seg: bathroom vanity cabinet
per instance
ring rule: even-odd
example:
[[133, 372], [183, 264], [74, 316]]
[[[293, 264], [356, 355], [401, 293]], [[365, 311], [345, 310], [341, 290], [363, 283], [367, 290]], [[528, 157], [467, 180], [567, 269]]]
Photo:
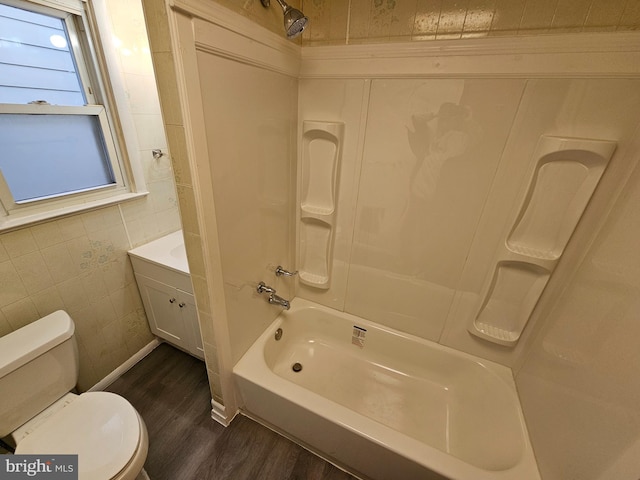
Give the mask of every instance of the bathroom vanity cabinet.
[[183, 240], [182, 232], [179, 231], [129, 251], [138, 287], [152, 332], [169, 343], [199, 358], [204, 359], [203, 345], [198, 322], [198, 318]]

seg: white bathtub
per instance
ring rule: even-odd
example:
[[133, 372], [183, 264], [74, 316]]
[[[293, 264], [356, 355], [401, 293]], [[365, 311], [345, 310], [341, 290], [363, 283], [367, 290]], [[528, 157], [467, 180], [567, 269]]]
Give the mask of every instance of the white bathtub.
[[[296, 298], [288, 312], [283, 312], [247, 352], [234, 368], [234, 374], [246, 413], [280, 430], [358, 476], [378, 480], [422, 480], [446, 478], [456, 480], [540, 480], [511, 373], [508, 368], [408, 335], [394, 331], [363, 319]], [[274, 335], [279, 327], [284, 332], [278, 342]], [[292, 365], [300, 363], [303, 370], [294, 373]]]

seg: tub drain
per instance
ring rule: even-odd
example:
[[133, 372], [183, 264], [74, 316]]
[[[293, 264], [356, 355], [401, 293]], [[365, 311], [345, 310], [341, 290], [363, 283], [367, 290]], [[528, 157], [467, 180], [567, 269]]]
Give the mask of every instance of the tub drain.
[[301, 371], [302, 369], [302, 365], [299, 363], [297, 362], [293, 364], [292, 369], [296, 373]]

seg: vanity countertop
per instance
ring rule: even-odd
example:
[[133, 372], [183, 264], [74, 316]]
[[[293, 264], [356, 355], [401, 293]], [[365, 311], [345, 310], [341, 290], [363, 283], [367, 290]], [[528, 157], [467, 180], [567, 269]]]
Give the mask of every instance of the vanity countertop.
[[158, 265], [170, 268], [178, 272], [188, 274], [190, 274], [187, 259], [182, 230], [180, 230], [128, 251], [129, 255], [154, 263]]

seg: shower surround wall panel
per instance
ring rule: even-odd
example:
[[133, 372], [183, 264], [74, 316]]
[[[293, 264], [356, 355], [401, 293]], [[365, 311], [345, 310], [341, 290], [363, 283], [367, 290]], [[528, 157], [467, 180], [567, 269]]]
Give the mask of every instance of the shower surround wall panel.
[[[569, 478], [584, 480], [636, 480], [640, 471], [640, 416], [637, 411], [640, 400], [640, 351], [637, 346], [640, 335], [640, 256], [637, 251], [640, 234], [640, 169], [636, 167], [626, 187], [562, 297], [546, 319], [517, 377], [517, 384], [542, 476], [546, 480], [563, 480]], [[640, 142], [636, 140], [635, 147], [640, 149]]]
[[[329, 289], [318, 289], [300, 282], [298, 286], [298, 295], [341, 311], [344, 309], [346, 286], [353, 232], [352, 226], [355, 218], [355, 196], [358, 190], [358, 186], [362, 144], [364, 130], [363, 117], [366, 113], [370, 82], [366, 80], [353, 79], [345, 80], [324, 80], [300, 79], [299, 84], [299, 100], [298, 104], [299, 138], [303, 137], [303, 118], [320, 118], [326, 121], [337, 122], [344, 124], [342, 156], [340, 168], [340, 182], [335, 193], [338, 200], [334, 218], [334, 230], [331, 285]], [[303, 203], [302, 189], [298, 188], [298, 204]], [[303, 156], [302, 141], [298, 146], [299, 158]], [[299, 186], [303, 183], [301, 168], [299, 170]]]
[[[291, 298], [290, 282], [285, 279], [277, 281], [274, 272], [277, 265], [292, 266], [292, 221], [295, 172], [293, 134], [297, 94], [297, 80], [287, 75], [217, 56], [207, 52], [198, 52], [198, 64], [202, 84], [207, 86], [202, 93], [207, 143], [209, 147], [214, 199], [217, 218], [228, 323], [232, 341], [232, 355], [235, 362], [278, 313], [278, 309], [269, 304], [255, 292], [255, 286], [260, 281], [264, 281], [278, 290], [283, 297]], [[246, 320], [251, 317], [264, 320], [256, 322]]]
[[497, 259], [492, 279], [487, 284], [480, 309], [469, 329], [470, 333], [501, 345], [512, 346], [517, 343], [535, 307], [594, 191], [616, 147], [616, 142], [587, 139], [566, 138], [542, 135], [532, 157], [535, 167], [522, 205], [507, 237], [500, 242], [496, 254]]
[[[615, 213], [615, 223], [606, 227], [591, 254], [587, 252], [638, 160], [640, 95], [639, 43], [637, 34], [630, 43], [607, 52], [609, 37], [601, 37], [589, 46], [573, 50], [567, 41], [567, 55], [547, 51], [529, 62], [503, 57], [501, 62], [489, 55], [456, 56], [411, 63], [414, 56], [409, 48], [397, 56], [388, 54], [387, 47], [367, 56], [358, 48], [329, 55], [329, 49], [305, 50], [299, 102], [300, 115], [312, 117], [317, 109], [327, 118], [347, 123], [345, 144], [352, 144], [359, 158], [345, 157], [344, 167], [352, 178], [347, 195], [340, 197], [338, 225], [335, 250], [349, 253], [340, 259], [344, 279], [319, 296], [313, 289], [300, 288], [297, 295], [338, 308], [344, 300], [345, 311], [375, 319], [379, 323], [427, 337], [430, 333], [442, 344], [514, 367], [519, 391], [543, 479], [635, 480], [640, 464], [637, 379], [640, 374], [636, 361], [637, 301], [640, 274], [636, 266], [639, 171], [631, 179], [633, 186]], [[407, 195], [407, 183], [400, 182], [402, 161], [385, 165], [379, 157], [401, 158], [417, 129], [413, 123], [404, 122], [405, 133], [392, 136], [394, 109], [377, 108], [376, 88], [386, 82], [407, 86], [397, 98], [410, 105], [411, 85], [419, 81], [447, 84], [479, 81], [472, 76], [494, 77], [482, 81], [521, 82], [521, 89], [492, 173], [473, 230], [452, 290], [448, 309], [436, 310], [437, 302], [425, 302], [415, 316], [400, 314], [421, 301], [425, 290], [408, 290], [406, 280], [384, 265], [409, 256], [405, 250], [363, 249], [363, 245], [382, 229], [385, 217], [380, 213]], [[560, 260], [517, 345], [502, 347], [472, 335], [466, 330], [477, 314], [484, 284], [496, 262], [496, 246], [518, 237], [514, 229], [538, 164], [535, 153], [537, 143], [543, 135], [613, 141], [618, 145]], [[448, 240], [453, 244], [462, 238], [454, 235], [468, 225], [457, 221], [455, 203], [417, 238], [403, 238], [396, 206], [395, 228], [387, 227], [387, 237], [399, 242], [415, 241], [428, 247], [440, 228], [452, 229]], [[376, 288], [376, 276], [357, 274], [363, 263], [377, 258], [389, 279], [386, 288]], [[361, 103], [344, 94], [348, 86], [362, 86]], [[448, 246], [430, 251], [432, 266], [449, 252]], [[586, 253], [587, 257], [577, 272], [577, 286], [570, 282]], [[391, 145], [376, 139], [386, 135], [395, 140]], [[446, 284], [433, 284], [442, 291], [446, 306]], [[394, 283], [405, 281], [405, 288], [393, 291]], [[371, 173], [376, 167], [387, 171], [377, 177]], [[441, 174], [438, 184], [452, 188]], [[368, 312], [367, 301], [378, 306]], [[436, 278], [437, 269], [428, 273]]]
[[[334, 254], [334, 280], [326, 293], [301, 284], [299, 295], [335, 308], [378, 321], [389, 326], [436, 341], [439, 337], [473, 233], [525, 85], [524, 80], [446, 80], [434, 79], [414, 80], [302, 79], [300, 83], [299, 118], [327, 118], [345, 123], [345, 146], [340, 186]], [[441, 221], [450, 212], [460, 220], [444, 226]], [[430, 235], [429, 245], [420, 240], [428, 231]], [[438, 128], [438, 116], [443, 118]]]
[[[476, 319], [486, 292], [487, 281], [494, 273], [501, 251], [507, 250], [509, 239], [513, 242], [514, 228], [526, 199], [531, 179], [535, 178], [538, 161], [535, 154], [538, 143], [543, 135], [616, 141], [617, 147], [607, 166], [600, 183], [606, 179], [609, 170], [613, 176], [621, 167], [632, 163], [634, 156], [628, 149], [638, 121], [637, 110], [640, 106], [640, 81], [629, 79], [539, 79], [529, 80], [498, 170], [463, 271], [457, 291], [440, 342], [455, 348], [510, 365], [516, 365], [520, 360], [519, 355], [535, 327], [540, 314], [562, 291], [556, 287], [563, 288], [569, 274], [575, 268], [577, 252], [572, 251], [570, 241], [563, 251], [563, 261], [550, 260], [545, 263], [547, 272], [555, 265], [552, 276], [533, 312], [515, 347], [494, 347], [488, 342], [472, 335], [466, 330]], [[565, 278], [565, 282], [554, 285], [554, 277]], [[588, 203], [582, 218], [590, 214]], [[592, 215], [600, 215], [595, 210]], [[612, 196], [605, 191], [603, 195]]]
[[294, 263], [295, 174], [296, 116], [300, 48], [279, 35], [265, 31], [251, 22], [207, 0], [147, 2], [148, 22], [154, 34], [154, 67], [158, 76], [165, 124], [184, 133], [184, 138], [175, 135], [170, 139], [172, 154], [179, 158], [177, 175], [190, 180], [179, 192], [182, 214], [192, 239], [191, 245], [186, 242], [187, 252], [200, 274], [193, 285], [199, 310], [208, 313], [202, 327], [208, 372], [214, 398], [212, 416], [226, 425], [238, 411], [231, 371], [233, 364], [280, 312], [255, 291], [260, 280], [268, 282], [285, 298], [294, 294], [291, 280], [277, 278], [274, 273], [278, 264], [291, 268]]
[[[318, 49], [317, 57], [303, 65], [299, 102], [300, 118], [325, 118], [345, 122], [345, 145], [350, 144], [356, 158], [346, 154], [338, 210], [338, 234], [335, 241], [337, 280], [326, 293], [301, 285], [298, 295], [368, 319], [431, 340], [511, 366], [518, 361], [536, 320], [521, 333], [519, 345], [509, 348], [499, 347], [466, 331], [481, 307], [483, 288], [495, 269], [495, 249], [511, 232], [537, 164], [533, 151], [542, 135], [610, 140], [620, 145], [611, 163], [624, 163], [630, 130], [635, 124], [637, 80], [618, 78], [588, 78], [609, 71], [607, 60], [586, 74], [579, 54], [575, 54], [576, 73], [566, 66], [563, 75], [586, 77], [573, 79], [540, 79], [561, 74], [551, 49], [548, 58], [522, 72], [523, 62], [504, 57], [483, 55], [486, 65], [475, 62], [479, 56], [470, 55], [467, 74], [438, 72], [438, 64], [455, 71], [463, 62], [456, 57], [416, 63], [391, 55], [386, 45], [370, 55], [377, 60], [357, 61], [366, 57], [364, 47], [353, 47], [351, 63], [344, 49], [331, 58], [329, 48]], [[343, 93], [348, 85], [362, 85], [361, 103]], [[566, 261], [559, 269], [568, 272], [576, 265]], [[537, 297], [545, 284], [538, 282]], [[398, 67], [387, 71], [388, 64]]]
[[346, 311], [424, 338], [437, 341], [445, 321], [474, 232], [524, 87], [523, 80], [431, 79], [386, 79], [372, 81], [367, 120], [348, 284], [346, 295]]

